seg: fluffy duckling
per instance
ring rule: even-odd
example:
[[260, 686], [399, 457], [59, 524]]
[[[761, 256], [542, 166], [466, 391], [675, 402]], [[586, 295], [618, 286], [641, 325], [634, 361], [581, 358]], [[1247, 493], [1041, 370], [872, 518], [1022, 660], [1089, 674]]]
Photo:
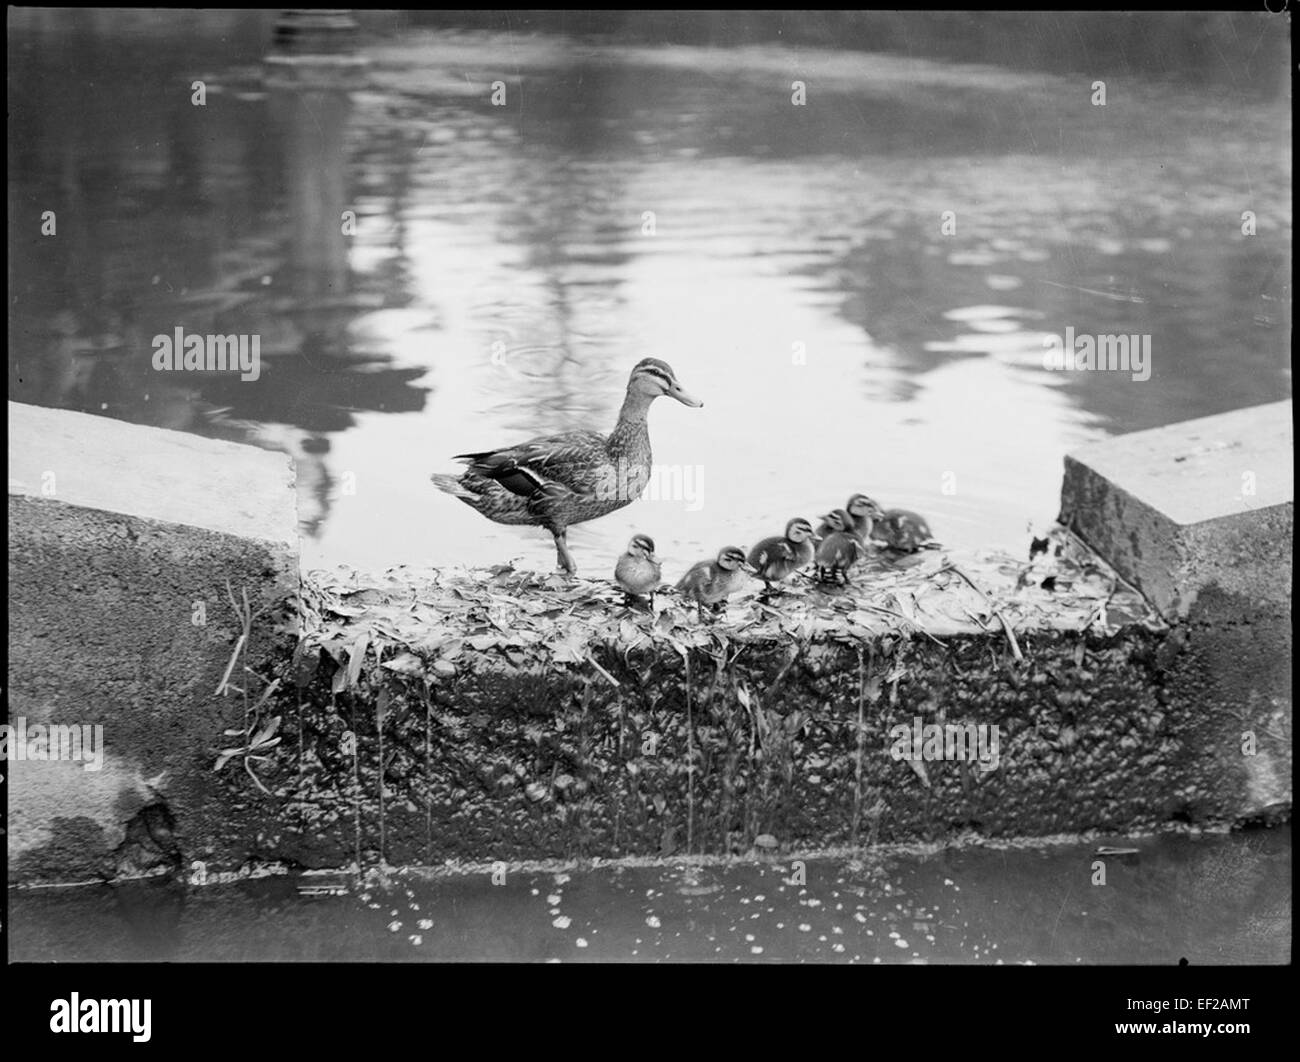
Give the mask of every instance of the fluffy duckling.
[[765, 584], [764, 594], [770, 593], [775, 583], [783, 582], [796, 571], [812, 563], [815, 553], [815, 542], [821, 541], [808, 521], [802, 517], [791, 519], [787, 524], [783, 536], [774, 536], [761, 540], [750, 552], [748, 562]]
[[722, 548], [714, 560], [701, 561], [690, 568], [676, 585], [689, 600], [694, 600], [702, 612], [707, 605], [716, 613], [724, 608], [729, 595], [742, 591], [753, 568], [748, 564], [743, 550], [734, 546]]
[[661, 583], [662, 566], [655, 554], [655, 543], [648, 535], [637, 534], [632, 537], [625, 552], [618, 560], [614, 573], [615, 581], [632, 599], [648, 596], [652, 599], [654, 591]]
[[908, 553], [924, 548], [940, 549], [940, 544], [935, 542], [926, 520], [916, 512], [900, 509], [891, 509], [880, 514], [874, 521], [869, 534], [872, 539], [882, 543], [891, 550]]
[[848, 582], [847, 572], [865, 552], [865, 546], [854, 527], [853, 519], [845, 509], [836, 509], [822, 517], [829, 532], [818, 547], [815, 555], [816, 571], [818, 580]]
[[[885, 514], [877, 502], [865, 494], [855, 493], [848, 500], [843, 510], [851, 517], [853, 530], [864, 543], [871, 534], [874, 522]], [[824, 539], [833, 529], [825, 518], [816, 531]]]

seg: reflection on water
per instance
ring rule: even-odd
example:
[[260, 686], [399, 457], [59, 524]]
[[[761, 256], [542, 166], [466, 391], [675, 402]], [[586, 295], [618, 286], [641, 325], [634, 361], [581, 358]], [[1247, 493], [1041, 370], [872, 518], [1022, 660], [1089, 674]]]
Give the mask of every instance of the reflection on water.
[[[635, 528], [653, 534], [673, 571], [729, 540], [746, 545], [798, 513], [816, 516], [857, 489], [925, 511], [945, 543], [1020, 548], [1026, 524], [1055, 516], [1063, 452], [1089, 439], [1281, 398], [1289, 394], [1290, 115], [1286, 103], [1219, 76], [1209, 88], [1108, 65], [1108, 105], [1092, 105], [1092, 76], [1028, 69], [810, 47], [656, 44], [653, 25], [632, 37], [401, 28], [385, 18], [363, 46], [369, 82], [355, 90], [276, 77], [264, 64], [273, 17], [249, 13], [95, 19], [92, 12], [11, 14], [11, 398], [286, 449], [297, 459], [306, 563], [553, 562], [548, 535], [492, 525], [427, 483], [455, 454], [576, 427], [612, 427], [629, 366], [650, 353], [668, 360], [705, 409], [659, 403], [650, 417], [657, 464], [693, 470], [704, 500], [643, 501], [571, 535], [585, 574], [600, 574]], [[175, 330], [261, 335], [261, 379], [153, 371], [150, 338]], [[1042, 337], [1075, 332], [1151, 336], [1153, 374], [1046, 372]], [[57, 236], [39, 234], [45, 210], [57, 213]], [[792, 81], [805, 82], [807, 106], [791, 106]], [[506, 106], [491, 106], [491, 82], [505, 82]], [[193, 81], [206, 83], [206, 106], [192, 104]], [[1242, 235], [1243, 211], [1253, 211], [1257, 235]]]

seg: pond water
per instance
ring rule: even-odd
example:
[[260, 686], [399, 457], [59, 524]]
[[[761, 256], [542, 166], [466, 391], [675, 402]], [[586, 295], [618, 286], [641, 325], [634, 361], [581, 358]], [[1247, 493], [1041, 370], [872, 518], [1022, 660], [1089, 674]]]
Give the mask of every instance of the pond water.
[[[547, 534], [493, 525], [428, 483], [429, 472], [455, 470], [451, 455], [577, 427], [612, 428], [629, 367], [647, 354], [668, 360], [704, 408], [657, 402], [649, 421], [663, 491], [569, 535], [584, 574], [604, 574], [634, 529], [656, 538], [669, 575], [729, 541], [746, 546], [798, 513], [815, 517], [856, 490], [924, 511], [945, 544], [1022, 550], [1026, 528], [1056, 516], [1063, 453], [1090, 440], [1289, 396], [1291, 118], [1286, 89], [1250, 93], [1232, 77], [1170, 79], [1107, 67], [1107, 105], [1095, 105], [1094, 75], [761, 42], [728, 47], [542, 33], [381, 26], [362, 39], [367, 79], [350, 91], [304, 87], [261, 63], [271, 40], [267, 17], [65, 13], [10, 14], [11, 398], [284, 449], [297, 459], [305, 564], [554, 563]], [[151, 338], [184, 331], [260, 336], [260, 378], [155, 371]], [[1150, 379], [1123, 372], [1053, 372], [1043, 368], [1045, 334], [1149, 335]], [[39, 234], [45, 210], [57, 213], [57, 236]], [[792, 105], [792, 82], [804, 82], [806, 105]], [[355, 212], [355, 233], [342, 233], [342, 211]], [[1243, 235], [1243, 211], [1254, 212], [1255, 236]]]
[[10, 891], [10, 961], [233, 961], [764, 962], [1038, 964], [1289, 964], [1291, 921], [1290, 828], [1239, 834], [1108, 839], [1104, 844], [1125, 854], [1099, 854], [1100, 842], [955, 847], [929, 853], [879, 849], [853, 857], [765, 860], [706, 866], [671, 863], [546, 872], [525, 869], [434, 877], [415, 871], [398, 875], [387, 887], [346, 885], [343, 895], [306, 898], [299, 892], [305, 878], [285, 876], [198, 888], [158, 880], [78, 889]]

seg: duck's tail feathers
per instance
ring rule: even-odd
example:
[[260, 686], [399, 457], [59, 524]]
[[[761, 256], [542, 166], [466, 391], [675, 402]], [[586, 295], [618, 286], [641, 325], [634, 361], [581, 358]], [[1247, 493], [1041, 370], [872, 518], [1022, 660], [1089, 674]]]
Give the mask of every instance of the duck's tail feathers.
[[433, 473], [430, 478], [434, 485], [444, 492], [456, 497], [464, 501], [470, 502], [477, 500], [477, 496], [462, 483], [459, 476], [449, 474]]

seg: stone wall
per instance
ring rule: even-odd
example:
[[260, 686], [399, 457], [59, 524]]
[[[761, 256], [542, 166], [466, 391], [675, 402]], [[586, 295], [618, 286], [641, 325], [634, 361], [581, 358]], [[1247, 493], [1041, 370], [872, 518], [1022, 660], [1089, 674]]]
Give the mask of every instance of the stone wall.
[[184, 833], [181, 849], [164, 835], [152, 846], [159, 861], [175, 862], [180, 854], [201, 853], [232, 828], [212, 767], [223, 730], [243, 724], [243, 699], [237, 692], [214, 697], [241, 636], [244, 595], [256, 617], [230, 679], [256, 694], [259, 687], [241, 668], [268, 669], [292, 650], [292, 639], [276, 631], [286, 599], [297, 590], [297, 540], [292, 468], [286, 457], [240, 446], [78, 414], [10, 404], [8, 722], [34, 735], [38, 726], [102, 727], [103, 761], [97, 771], [84, 762], [11, 757], [6, 766], [10, 879], [76, 879], [117, 872], [116, 854], [139, 810], [162, 801]]

